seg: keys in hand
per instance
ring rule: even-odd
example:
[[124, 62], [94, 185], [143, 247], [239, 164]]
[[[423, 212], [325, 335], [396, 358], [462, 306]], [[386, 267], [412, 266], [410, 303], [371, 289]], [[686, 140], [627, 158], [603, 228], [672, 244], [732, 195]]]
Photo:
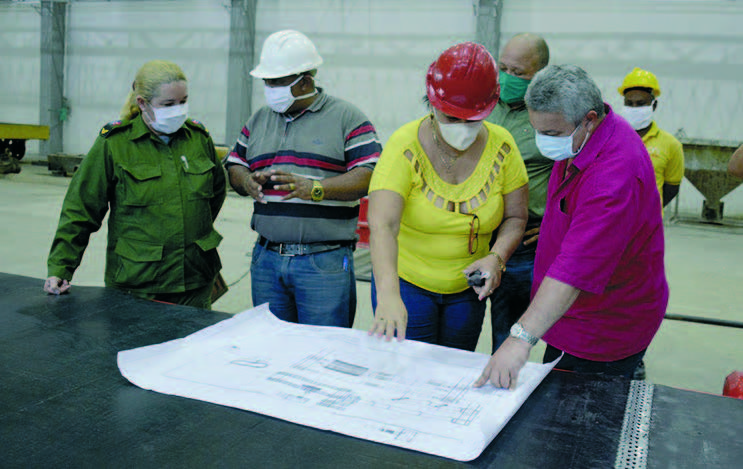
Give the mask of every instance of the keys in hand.
[[467, 277], [467, 282], [469, 286], [480, 287], [484, 285], [487, 278], [483, 276], [481, 270], [477, 270], [470, 273]]

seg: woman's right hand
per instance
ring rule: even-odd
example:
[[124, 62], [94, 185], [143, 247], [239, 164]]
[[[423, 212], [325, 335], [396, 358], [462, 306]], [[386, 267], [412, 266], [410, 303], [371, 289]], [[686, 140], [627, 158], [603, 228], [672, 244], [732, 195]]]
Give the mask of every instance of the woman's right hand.
[[386, 340], [389, 341], [396, 335], [398, 340], [401, 341], [405, 339], [405, 335], [407, 324], [407, 311], [403, 302], [399, 296], [393, 299], [386, 299], [378, 296], [379, 299], [375, 313], [375, 318], [372, 326], [369, 331], [369, 335], [377, 335], [381, 338], [382, 334], [386, 336]]
[[71, 286], [67, 280], [63, 280], [56, 276], [52, 276], [47, 278], [44, 285], [44, 291], [49, 294], [53, 294], [58, 295], [67, 292]]

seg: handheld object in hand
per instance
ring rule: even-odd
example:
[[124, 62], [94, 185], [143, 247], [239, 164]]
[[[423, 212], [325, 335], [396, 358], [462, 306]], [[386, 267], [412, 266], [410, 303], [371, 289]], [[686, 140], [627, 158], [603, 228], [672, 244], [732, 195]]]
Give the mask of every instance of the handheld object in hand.
[[473, 286], [480, 287], [484, 285], [486, 280], [483, 276], [481, 270], [476, 270], [468, 275], [467, 278], [468, 285]]

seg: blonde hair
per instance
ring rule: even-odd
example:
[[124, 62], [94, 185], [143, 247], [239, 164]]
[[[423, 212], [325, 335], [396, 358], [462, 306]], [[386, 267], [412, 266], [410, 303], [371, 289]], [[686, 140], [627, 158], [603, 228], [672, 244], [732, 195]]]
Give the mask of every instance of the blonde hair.
[[136, 100], [136, 96], [142, 96], [146, 101], [150, 101], [155, 98], [159, 88], [162, 84], [168, 84], [177, 81], [187, 81], [185, 74], [179, 66], [172, 62], [161, 60], [155, 60], [145, 63], [138, 71], [132, 86], [132, 90], [129, 94], [126, 103], [121, 111], [121, 119], [126, 120], [131, 119], [141, 112]]

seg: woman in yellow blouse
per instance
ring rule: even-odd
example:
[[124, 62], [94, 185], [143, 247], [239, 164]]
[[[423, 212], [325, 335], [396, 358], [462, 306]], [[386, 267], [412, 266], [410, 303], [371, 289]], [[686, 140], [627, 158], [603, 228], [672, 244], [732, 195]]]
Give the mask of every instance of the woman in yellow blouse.
[[[369, 199], [370, 245], [373, 269], [372, 298], [376, 318], [369, 334], [385, 335], [389, 341], [395, 334], [399, 340], [406, 338], [468, 350], [475, 350], [483, 322], [486, 299], [500, 283], [501, 273], [523, 234], [527, 218], [528, 181], [523, 161], [511, 135], [503, 128], [484, 121], [497, 103], [499, 90], [495, 60], [482, 45], [467, 42], [455, 45], [443, 52], [429, 68], [426, 79], [427, 98], [433, 113], [407, 124], [396, 131], [388, 141], [372, 176]], [[478, 273], [485, 283], [469, 287], [468, 277], [475, 283]], [[497, 242], [488, 250], [490, 238], [497, 229]]]

